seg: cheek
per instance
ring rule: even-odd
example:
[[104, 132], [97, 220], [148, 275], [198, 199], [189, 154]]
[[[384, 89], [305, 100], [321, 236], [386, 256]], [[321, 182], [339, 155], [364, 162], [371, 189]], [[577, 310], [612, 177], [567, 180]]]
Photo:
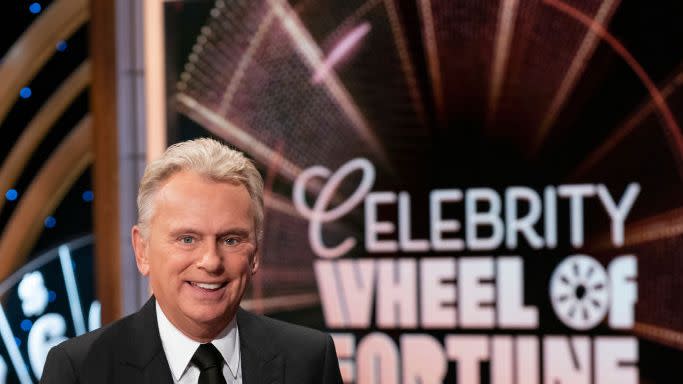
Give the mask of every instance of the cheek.
[[226, 269], [227, 274], [232, 278], [237, 278], [246, 275], [250, 275], [250, 271], [249, 258], [245, 256], [243, 257], [228, 257], [224, 264]]
[[190, 267], [192, 258], [188, 255], [184, 255], [180, 254], [169, 247], [157, 247], [157, 248], [150, 259], [150, 275], [156, 275], [155, 278], [167, 280], [161, 283], [167, 283], [179, 279], [183, 271]]

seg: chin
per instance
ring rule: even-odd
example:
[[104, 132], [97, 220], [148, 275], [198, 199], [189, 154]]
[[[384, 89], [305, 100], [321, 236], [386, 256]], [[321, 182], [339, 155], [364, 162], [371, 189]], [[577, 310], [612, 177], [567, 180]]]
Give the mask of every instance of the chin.
[[230, 310], [230, 306], [226, 304], [214, 304], [202, 303], [193, 305], [189, 308], [187, 308], [186, 315], [198, 323], [210, 324], [226, 322], [226, 325], [234, 313]]

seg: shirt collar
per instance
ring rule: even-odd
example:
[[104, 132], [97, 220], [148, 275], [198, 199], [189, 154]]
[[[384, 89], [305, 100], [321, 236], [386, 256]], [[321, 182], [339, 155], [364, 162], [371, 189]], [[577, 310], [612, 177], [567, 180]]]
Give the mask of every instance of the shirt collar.
[[[163, 348], [173, 376], [176, 380], [180, 380], [189, 365], [191, 359], [200, 343], [188, 337], [180, 331], [170, 322], [156, 301], [156, 313], [160, 336]], [[237, 378], [240, 361], [240, 354], [239, 333], [235, 319], [233, 318], [223, 331], [216, 336], [212, 343], [219, 351], [227, 363], [229, 369], [234, 378]]]

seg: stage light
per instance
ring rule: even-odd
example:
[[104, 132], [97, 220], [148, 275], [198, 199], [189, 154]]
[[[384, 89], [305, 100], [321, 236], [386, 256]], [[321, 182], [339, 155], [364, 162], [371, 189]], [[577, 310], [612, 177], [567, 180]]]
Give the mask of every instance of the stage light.
[[94, 198], [94, 194], [91, 190], [87, 190], [82, 193], [82, 197], [83, 201], [88, 202], [92, 202]]
[[47, 228], [54, 228], [56, 225], [56, 219], [52, 216], [48, 216], [44, 221], [44, 226]]
[[20, 97], [24, 99], [31, 97], [32, 93], [31, 88], [29, 87], [23, 87], [20, 91]]
[[68, 45], [63, 39], [56, 44], [56, 48], [59, 52], [63, 52], [67, 49]]
[[14, 189], [10, 189], [6, 192], [5, 196], [8, 201], [15, 201], [18, 197], [18, 192]]
[[40, 13], [42, 9], [42, 8], [40, 4], [41, 3], [35, 2], [31, 4], [30, 3], [29, 9], [31, 13], [36, 14]]
[[33, 324], [31, 320], [27, 319], [25, 319], [21, 321], [20, 325], [21, 329], [27, 332], [30, 331], [31, 328]]

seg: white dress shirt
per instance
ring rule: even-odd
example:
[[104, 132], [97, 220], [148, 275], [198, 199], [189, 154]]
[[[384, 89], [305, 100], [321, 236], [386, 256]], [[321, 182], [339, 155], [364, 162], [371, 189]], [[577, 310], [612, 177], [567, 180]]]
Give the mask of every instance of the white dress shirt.
[[[167, 318], [157, 302], [156, 307], [156, 313], [159, 332], [162, 344], [172, 375], [175, 384], [197, 384], [199, 377], [200, 369], [191, 363], [191, 359], [200, 343], [191, 339], [178, 330]], [[221, 354], [224, 360], [222, 370], [227, 384], [242, 384], [242, 374], [241, 370], [239, 333], [234, 317], [226, 328], [211, 342]]]

